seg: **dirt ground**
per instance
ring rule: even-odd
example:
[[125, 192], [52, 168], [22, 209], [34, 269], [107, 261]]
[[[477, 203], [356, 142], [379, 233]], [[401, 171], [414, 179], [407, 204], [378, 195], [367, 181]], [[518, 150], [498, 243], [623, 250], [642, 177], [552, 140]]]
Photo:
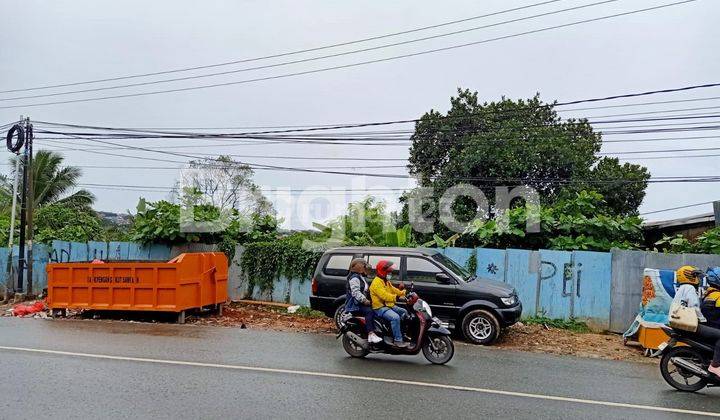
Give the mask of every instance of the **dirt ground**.
[[581, 333], [538, 325], [526, 325], [521, 322], [507, 329], [494, 346], [516, 350], [563, 355], [571, 355], [581, 357], [653, 363], [657, 360], [643, 356], [643, 350], [640, 346], [624, 345], [622, 336], [617, 334]]
[[[505, 331], [492, 347], [524, 351], [562, 355], [569, 355], [581, 357], [653, 363], [657, 360], [644, 357], [641, 347], [623, 345], [622, 336], [615, 334], [581, 333], [539, 325], [529, 325], [518, 323]], [[187, 317], [187, 324], [284, 331], [293, 332], [330, 334], [336, 331], [332, 318], [323, 317], [314, 317], [288, 313], [285, 307], [239, 303], [235, 302], [225, 306], [222, 317], [210, 314], [196, 314]], [[146, 316], [132, 316], [122, 315], [102, 316], [97, 313], [86, 312], [69, 314], [72, 318], [130, 320], [144, 322], [174, 322], [174, 317], [159, 317], [157, 313]], [[10, 310], [13, 305], [0, 305], [0, 316], [12, 316]], [[45, 318], [46, 313], [39, 315], [29, 315], [26, 317]], [[456, 336], [455, 340], [462, 340]]]
[[332, 319], [325, 317], [310, 317], [287, 313], [286, 308], [272, 306], [231, 303], [224, 308], [222, 317], [214, 316], [202, 316], [188, 318], [187, 323], [218, 326], [247, 328], [310, 333], [335, 333], [335, 327]]

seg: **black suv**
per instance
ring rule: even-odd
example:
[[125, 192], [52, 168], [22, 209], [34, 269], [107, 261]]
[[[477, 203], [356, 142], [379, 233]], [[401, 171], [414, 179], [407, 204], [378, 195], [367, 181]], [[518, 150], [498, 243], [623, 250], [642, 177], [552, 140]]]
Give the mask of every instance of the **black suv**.
[[[393, 274], [393, 281], [403, 281], [407, 287], [412, 283], [416, 291], [431, 307], [433, 314], [453, 328], [460, 326], [465, 337], [475, 344], [490, 344], [499, 336], [501, 329], [516, 323], [520, 318], [522, 307], [515, 290], [504, 283], [491, 280], [480, 279], [435, 249], [421, 248], [355, 247], [342, 247], [326, 251], [319, 261], [312, 280], [311, 307], [335, 318], [337, 324], [344, 309], [346, 290], [346, 278], [351, 260], [357, 257], [365, 258], [373, 269], [380, 260], [391, 260], [397, 269]], [[374, 275], [371, 271], [368, 280], [372, 281]]]

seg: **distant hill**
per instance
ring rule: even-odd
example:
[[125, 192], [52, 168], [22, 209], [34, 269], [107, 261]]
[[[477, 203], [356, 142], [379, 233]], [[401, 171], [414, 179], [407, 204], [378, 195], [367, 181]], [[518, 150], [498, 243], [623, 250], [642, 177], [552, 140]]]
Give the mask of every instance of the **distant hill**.
[[130, 215], [126, 213], [118, 213], [102, 211], [97, 211], [97, 213], [106, 223], [113, 224], [123, 226], [128, 226], [132, 223], [132, 219]]

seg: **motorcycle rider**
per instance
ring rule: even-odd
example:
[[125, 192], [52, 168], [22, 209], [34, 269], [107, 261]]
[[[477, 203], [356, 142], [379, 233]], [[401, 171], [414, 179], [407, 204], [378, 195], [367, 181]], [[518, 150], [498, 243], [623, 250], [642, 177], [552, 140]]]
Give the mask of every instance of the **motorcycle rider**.
[[706, 279], [708, 286], [701, 304], [701, 312], [707, 320], [707, 325], [714, 328], [720, 328], [720, 267], [715, 267], [715, 268], [708, 270]]
[[394, 265], [391, 261], [381, 260], [376, 264], [376, 277], [372, 282], [370, 288], [370, 294], [372, 303], [372, 307], [376, 315], [381, 317], [389, 321], [391, 326], [395, 347], [407, 348], [410, 344], [403, 340], [401, 329], [401, 320], [408, 315], [407, 311], [403, 308], [396, 306], [396, 299], [405, 297], [406, 291], [394, 287], [390, 282], [391, 273], [394, 269]]
[[[707, 278], [708, 287], [701, 306], [701, 310], [707, 321], [707, 325], [714, 328], [720, 328], [720, 267], [716, 267], [707, 271]], [[710, 373], [720, 376], [720, 340], [718, 340], [715, 345], [713, 358], [708, 369]]]
[[707, 322], [700, 309], [700, 299], [698, 293], [698, 289], [700, 284], [697, 266], [681, 266], [676, 272], [676, 281], [679, 285], [672, 303], [678, 305], [683, 304], [689, 308], [694, 308], [698, 317], [698, 321], [703, 323]]
[[349, 269], [350, 273], [347, 277], [346, 292], [346, 301], [345, 312], [349, 313], [356, 312], [361, 314], [365, 319], [365, 325], [368, 336], [368, 341], [372, 343], [378, 343], [383, 340], [374, 332], [374, 319], [375, 313], [371, 307], [371, 302], [369, 298], [369, 287], [366, 280], [368, 264], [363, 258], [355, 258], [351, 261]]

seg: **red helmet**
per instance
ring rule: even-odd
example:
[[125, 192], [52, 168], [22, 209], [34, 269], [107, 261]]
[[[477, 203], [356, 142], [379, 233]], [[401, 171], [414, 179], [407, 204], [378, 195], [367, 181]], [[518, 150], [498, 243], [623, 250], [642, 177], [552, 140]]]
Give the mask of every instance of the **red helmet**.
[[388, 273], [392, 272], [394, 267], [394, 263], [392, 261], [382, 260], [377, 263], [376, 268], [376, 273], [379, 277], [384, 279], [386, 278]]

